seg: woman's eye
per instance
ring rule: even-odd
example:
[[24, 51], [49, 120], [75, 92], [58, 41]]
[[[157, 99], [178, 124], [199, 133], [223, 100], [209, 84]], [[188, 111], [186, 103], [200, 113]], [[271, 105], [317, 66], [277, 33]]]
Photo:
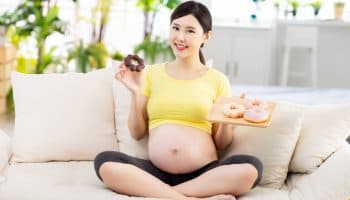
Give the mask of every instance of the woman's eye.
[[192, 30], [187, 31], [190, 33], [196, 33]]
[[179, 28], [177, 27], [171, 27], [175, 30], [179, 30]]

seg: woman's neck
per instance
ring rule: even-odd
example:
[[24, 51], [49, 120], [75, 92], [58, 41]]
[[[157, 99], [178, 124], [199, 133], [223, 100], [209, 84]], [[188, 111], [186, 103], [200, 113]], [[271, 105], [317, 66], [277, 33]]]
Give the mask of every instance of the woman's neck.
[[176, 67], [178, 67], [183, 70], [186, 70], [195, 71], [203, 69], [203, 65], [200, 61], [198, 57], [198, 59], [191, 58], [179, 59], [178, 58], [174, 60], [173, 63]]

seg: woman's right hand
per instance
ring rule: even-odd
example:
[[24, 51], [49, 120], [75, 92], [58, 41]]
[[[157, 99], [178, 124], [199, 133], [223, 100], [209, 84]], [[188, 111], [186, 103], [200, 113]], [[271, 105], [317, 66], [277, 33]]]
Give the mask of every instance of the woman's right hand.
[[115, 74], [115, 78], [118, 80], [130, 90], [131, 92], [135, 93], [139, 91], [140, 91], [141, 85], [142, 73], [143, 69], [139, 72], [135, 71], [131, 71], [128, 67], [125, 66], [124, 62], [122, 62], [119, 67], [119, 71]]

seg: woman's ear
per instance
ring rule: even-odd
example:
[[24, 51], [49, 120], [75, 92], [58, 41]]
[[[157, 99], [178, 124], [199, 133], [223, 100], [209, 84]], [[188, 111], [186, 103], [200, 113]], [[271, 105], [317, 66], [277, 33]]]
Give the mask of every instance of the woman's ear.
[[208, 31], [207, 33], [204, 33], [204, 39], [203, 43], [206, 43], [211, 39], [212, 35], [212, 31]]

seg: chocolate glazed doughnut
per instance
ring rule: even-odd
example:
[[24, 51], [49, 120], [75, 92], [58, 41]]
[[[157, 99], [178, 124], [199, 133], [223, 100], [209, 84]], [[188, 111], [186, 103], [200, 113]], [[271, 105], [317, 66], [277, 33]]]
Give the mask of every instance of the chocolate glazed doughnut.
[[124, 62], [125, 66], [129, 68], [131, 71], [135, 71], [139, 72], [145, 67], [144, 60], [138, 56], [136, 55], [126, 55], [128, 56], [124, 58]]

